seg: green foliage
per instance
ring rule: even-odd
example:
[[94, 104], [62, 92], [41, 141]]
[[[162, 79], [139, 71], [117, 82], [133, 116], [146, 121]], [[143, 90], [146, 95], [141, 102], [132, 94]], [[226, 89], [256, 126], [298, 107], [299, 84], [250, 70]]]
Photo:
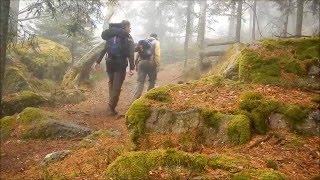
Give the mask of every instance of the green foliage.
[[248, 117], [244, 115], [234, 115], [229, 121], [227, 125], [227, 129], [228, 141], [232, 143], [233, 144], [239, 145], [244, 144], [251, 139], [251, 134], [250, 121]]
[[203, 172], [205, 167], [207, 163], [207, 157], [203, 155], [193, 154], [175, 150], [173, 149], [169, 149], [167, 150], [156, 150], [147, 152], [143, 151], [133, 152], [126, 153], [118, 158], [108, 166], [105, 174], [106, 178], [117, 179], [148, 179], [149, 173], [150, 171], [159, 167], [167, 167], [171, 168], [178, 167], [183, 167], [189, 169], [190, 171]]
[[140, 136], [145, 134], [145, 123], [147, 119], [151, 116], [151, 111], [150, 106], [146, 100], [142, 97], [142, 98], [136, 100], [130, 107], [126, 114], [126, 124], [129, 129], [131, 133], [131, 138], [134, 143], [137, 143]]
[[230, 179], [235, 180], [248, 180], [252, 179], [267, 180], [284, 180], [286, 179], [284, 175], [277, 171], [273, 170], [258, 170], [253, 169], [249, 170], [243, 171], [242, 172], [234, 174], [232, 178]]

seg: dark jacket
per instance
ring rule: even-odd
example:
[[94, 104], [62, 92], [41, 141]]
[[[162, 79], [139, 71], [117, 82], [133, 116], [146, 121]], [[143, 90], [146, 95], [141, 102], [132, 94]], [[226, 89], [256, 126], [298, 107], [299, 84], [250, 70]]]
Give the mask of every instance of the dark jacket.
[[[107, 60], [107, 71], [117, 71], [121, 70], [121, 71], [125, 70], [128, 64], [128, 60], [129, 60], [130, 67], [130, 71], [134, 69], [134, 43], [133, 39], [130, 34], [126, 33], [123, 29], [119, 28], [111, 28], [103, 32], [102, 36], [106, 36], [102, 39], [107, 39], [116, 36], [123, 38], [124, 50], [123, 48], [122, 56], [118, 58], [109, 57], [105, 60]], [[106, 42], [104, 48], [101, 52], [99, 57], [96, 63], [100, 63], [107, 52], [108, 48], [108, 44]]]

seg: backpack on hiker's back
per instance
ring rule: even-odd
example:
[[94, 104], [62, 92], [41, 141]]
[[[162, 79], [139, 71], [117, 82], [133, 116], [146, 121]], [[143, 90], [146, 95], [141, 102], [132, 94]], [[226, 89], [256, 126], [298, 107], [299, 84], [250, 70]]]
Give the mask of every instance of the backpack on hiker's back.
[[106, 40], [108, 57], [113, 58], [128, 56], [128, 52], [125, 51], [128, 50], [128, 39], [127, 41], [128, 35], [123, 28], [123, 25], [120, 23], [110, 23], [109, 28], [109, 29], [104, 30], [101, 35], [102, 39]]
[[143, 39], [145, 40], [140, 40], [137, 45], [136, 49], [141, 59], [148, 60], [150, 60], [150, 56], [151, 57], [153, 53], [152, 50], [152, 46], [151, 42], [147, 39]]

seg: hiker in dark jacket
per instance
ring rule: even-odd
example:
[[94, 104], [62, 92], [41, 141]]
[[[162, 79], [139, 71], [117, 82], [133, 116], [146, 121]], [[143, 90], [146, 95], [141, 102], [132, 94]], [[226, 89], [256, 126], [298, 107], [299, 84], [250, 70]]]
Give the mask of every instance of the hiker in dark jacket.
[[[136, 59], [135, 64], [137, 68], [138, 74], [137, 85], [134, 93], [133, 100], [133, 101], [139, 98], [142, 94], [144, 88], [144, 84], [147, 76], [148, 76], [149, 85], [147, 89], [148, 91], [153, 88], [154, 88], [155, 84], [155, 83], [160, 66], [160, 44], [158, 40], [157, 39], [157, 34], [153, 33], [152, 33], [148, 39], [139, 41], [137, 48], [136, 46], [136, 51], [138, 51], [138, 55]], [[140, 42], [145, 43], [145, 44], [150, 43], [151, 47], [150, 49], [151, 51], [151, 56], [143, 56], [141, 52], [143, 48], [144, 44], [140, 44]]]
[[130, 34], [129, 34], [131, 30], [130, 26], [130, 22], [124, 19], [121, 23], [112, 25], [110, 23], [110, 28], [102, 33], [102, 38], [106, 40], [105, 48], [101, 52], [99, 58], [97, 59], [95, 67], [98, 68], [100, 67], [100, 63], [105, 55], [107, 55], [106, 62], [106, 66], [107, 72], [109, 79], [109, 100], [108, 115], [116, 115], [118, 114], [115, 109], [117, 105], [119, 98], [121, 90], [122, 85], [124, 81], [126, 74], [126, 68], [128, 65], [128, 60], [130, 65], [130, 70], [129, 75], [133, 76], [134, 64], [134, 43], [133, 39]]

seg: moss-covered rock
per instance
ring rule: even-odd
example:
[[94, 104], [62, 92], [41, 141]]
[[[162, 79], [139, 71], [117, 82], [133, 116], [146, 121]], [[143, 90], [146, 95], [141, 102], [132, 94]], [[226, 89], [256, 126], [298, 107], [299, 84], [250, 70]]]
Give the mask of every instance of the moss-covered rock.
[[207, 157], [203, 155], [197, 154], [186, 153], [182, 151], [173, 150], [172, 148], [168, 150], [156, 150], [148, 152], [143, 151], [133, 152], [126, 153], [118, 158], [108, 166], [105, 174], [106, 178], [110, 179], [148, 179], [150, 171], [159, 167], [167, 167], [171, 168], [178, 167], [183, 167], [192, 171], [193, 172], [203, 172], [205, 167], [207, 163]]
[[55, 117], [55, 115], [47, 111], [38, 108], [28, 107], [27, 106], [19, 115], [19, 117], [17, 121], [22, 124], [26, 125], [39, 124], [44, 123], [47, 119], [49, 117]]
[[234, 175], [233, 175], [231, 179], [234, 180], [248, 180], [252, 179], [265, 180], [284, 180], [286, 179], [284, 175], [277, 171], [273, 170], [265, 169], [267, 170], [259, 170], [251, 169], [253, 170], [242, 171], [244, 172], [237, 173]]
[[75, 89], [69, 89], [67, 90], [59, 90], [52, 93], [51, 94], [49, 99], [50, 103], [59, 104], [75, 104], [80, 102], [86, 100], [84, 93], [79, 90]]
[[250, 121], [248, 117], [244, 115], [236, 115], [232, 117], [228, 123], [227, 131], [228, 139], [231, 143], [236, 144], [240, 144], [240, 145], [245, 143], [251, 139], [251, 134]]
[[261, 94], [253, 92], [245, 92], [240, 95], [238, 103], [239, 109], [244, 110], [238, 114], [243, 114], [249, 117], [252, 122], [253, 128], [254, 131], [259, 134], [266, 134], [268, 127], [268, 120], [271, 114], [276, 113], [283, 114], [285, 117], [287, 122], [292, 130], [297, 131], [304, 131], [302, 130], [298, 130], [299, 128], [298, 126], [303, 124], [306, 120], [311, 110], [308, 108], [297, 105], [288, 104], [280, 103], [279, 101], [266, 99]]
[[139, 137], [145, 134], [145, 124], [146, 120], [150, 117], [152, 111], [151, 110], [150, 106], [146, 100], [142, 98], [141, 98], [137, 100], [130, 106], [130, 107], [126, 114], [126, 124], [130, 131], [130, 135], [133, 142], [137, 143]]
[[29, 91], [24, 91], [17, 94], [13, 94], [4, 98], [2, 106], [2, 111], [4, 115], [13, 115], [14, 113], [18, 113], [22, 111], [24, 108], [29, 107], [36, 107], [45, 103], [49, 101], [43, 96], [39, 94]]
[[90, 134], [91, 133], [91, 129], [69, 122], [59, 121], [51, 119], [47, 119], [44, 121], [40, 121], [40, 123], [36, 124], [32, 124], [31, 126], [27, 126], [28, 128], [24, 131], [22, 133], [20, 137], [30, 139], [64, 139], [75, 138], [84, 137]]
[[33, 72], [33, 75], [41, 79], [51, 79], [61, 81], [71, 61], [71, 54], [67, 47], [46, 39], [40, 38], [36, 38], [32, 40], [34, 41], [27, 44], [20, 45], [15, 49], [15, 53], [16, 53], [20, 56], [21, 60], [27, 67], [30, 72]]
[[16, 118], [13, 116], [6, 116], [1, 119], [0, 120], [0, 139], [3, 140], [9, 137], [11, 133], [14, 129], [14, 126]]
[[[314, 77], [311, 80], [308, 76], [309, 69], [314, 66], [319, 67], [319, 46], [320, 42], [319, 38], [309, 38], [305, 39], [263, 39], [260, 44], [256, 44], [253, 46], [242, 47], [240, 51], [235, 51], [235, 45], [228, 51], [227, 55], [218, 62], [218, 68], [223, 67], [224, 71], [219, 71], [221, 75], [225, 75], [232, 79], [237, 79], [237, 75], [241, 81], [263, 84], [272, 84], [296, 87], [302, 87], [308, 89], [316, 89], [320, 88], [319, 84], [315, 82], [320, 80], [319, 76]], [[221, 66], [221, 64], [227, 64], [227, 66]], [[217, 69], [216, 65], [214, 69]]]
[[18, 92], [25, 90], [29, 90], [32, 88], [28, 82], [28, 81], [25, 74], [18, 68], [16, 67], [9, 67], [5, 72], [4, 84], [2, 85], [6, 88], [4, 88], [4, 93], [6, 94]]
[[304, 122], [308, 115], [308, 111], [307, 109], [297, 105], [288, 105], [285, 110], [284, 113], [285, 117], [289, 120], [291, 127], [291, 128], [295, 129], [296, 126], [302, 124]]

